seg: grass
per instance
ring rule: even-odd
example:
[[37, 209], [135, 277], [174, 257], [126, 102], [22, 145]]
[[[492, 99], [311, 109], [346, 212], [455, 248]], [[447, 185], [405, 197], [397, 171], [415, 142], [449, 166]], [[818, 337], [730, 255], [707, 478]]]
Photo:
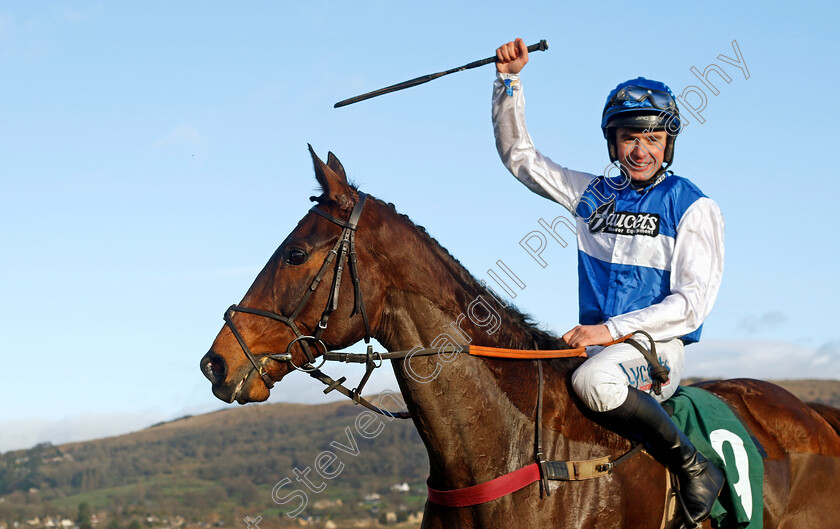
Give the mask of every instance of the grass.
[[103, 509], [112, 505], [115, 498], [121, 497], [128, 500], [137, 496], [137, 488], [141, 487], [146, 490], [155, 489], [162, 495], [173, 497], [178, 497], [190, 492], [202, 493], [217, 485], [212, 482], [189, 478], [174, 478], [167, 476], [159, 476], [129, 484], [83, 492], [46, 502], [57, 509], [70, 510], [77, 509], [80, 503], [85, 502], [89, 504], [93, 510]]

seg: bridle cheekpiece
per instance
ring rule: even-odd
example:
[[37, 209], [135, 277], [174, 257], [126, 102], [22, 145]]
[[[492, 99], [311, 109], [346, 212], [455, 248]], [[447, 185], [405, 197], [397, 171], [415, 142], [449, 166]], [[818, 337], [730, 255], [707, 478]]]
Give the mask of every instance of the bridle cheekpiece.
[[[317, 357], [310, 346], [310, 342], [321, 348], [321, 355], [328, 350], [321, 338], [326, 329], [330, 315], [338, 308], [339, 293], [345, 262], [347, 260], [354, 289], [354, 304], [351, 317], [358, 313], [362, 315], [365, 331], [365, 343], [369, 344], [371, 335], [369, 321], [365, 309], [358, 272], [357, 258], [355, 246], [355, 232], [367, 198], [366, 193], [358, 192], [359, 198], [351, 213], [349, 220], [345, 221], [337, 218], [313, 205], [310, 211], [342, 227], [341, 233], [306, 292], [292, 313], [287, 316], [272, 311], [233, 305], [224, 313], [224, 319], [253, 368], [239, 384], [231, 399], [231, 403], [235, 400], [251, 373], [256, 372], [270, 390], [273, 386], [274, 382], [267, 373], [263, 363], [253, 354], [233, 321], [233, 313], [240, 312], [265, 317], [282, 323], [289, 327], [297, 337], [287, 345], [284, 353], [269, 354], [265, 357], [280, 362], [286, 361], [296, 370], [302, 371], [318, 378], [317, 374], [324, 375], [319, 371], [327, 357], [317, 366], [313, 365]], [[296, 323], [297, 318], [319, 285], [333, 261], [335, 264], [335, 271], [327, 304], [312, 335], [305, 335], [300, 331]], [[295, 365], [292, 359], [292, 346], [299, 342], [306, 356], [306, 362], [300, 366]]]

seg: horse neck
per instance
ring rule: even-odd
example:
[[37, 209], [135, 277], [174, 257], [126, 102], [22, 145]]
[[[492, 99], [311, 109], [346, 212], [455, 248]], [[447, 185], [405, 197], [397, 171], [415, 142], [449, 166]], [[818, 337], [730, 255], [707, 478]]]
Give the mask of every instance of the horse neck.
[[[452, 356], [435, 355], [392, 362], [394, 371], [406, 402], [429, 453], [432, 483], [440, 487], [455, 488], [490, 479], [519, 468], [533, 461], [538, 374], [534, 361], [490, 361], [465, 354]], [[389, 350], [408, 350], [420, 347], [440, 347], [452, 344], [468, 344], [525, 349], [535, 349], [535, 333], [523, 325], [524, 318], [514, 311], [506, 310], [480, 285], [462, 274], [452, 274], [453, 262], [431, 252], [426, 256], [412, 255], [415, 262], [427, 257], [425, 285], [407, 280], [389, 290], [375, 336]], [[580, 414], [572, 404], [564, 363], [550, 367], [551, 381], [546, 380], [546, 392], [551, 392], [552, 419], [546, 428], [559, 424], [571, 427]], [[565, 433], [548, 432], [547, 440], [557, 449], [563, 450]], [[414, 277], [411, 273], [403, 273], [400, 278]], [[427, 280], [430, 267], [434, 280]]]
[[[381, 316], [376, 326], [375, 338], [391, 350], [429, 344], [455, 321], [461, 330], [451, 329], [458, 342], [515, 347], [533, 347], [535, 332], [524, 324], [524, 316], [508, 308], [470, 274], [467, 270], [421, 228], [389, 207], [376, 201], [379, 206], [370, 213], [377, 217], [377, 229], [371, 237], [369, 245], [359, 243], [358, 251], [367, 253], [375, 276], [387, 283]], [[548, 337], [540, 336], [543, 342]]]
[[401, 240], [410, 249], [392, 257], [389, 268], [380, 270], [380, 275], [391, 278], [384, 300], [382, 314], [375, 330], [375, 337], [390, 350], [409, 349], [419, 345], [432, 346], [438, 338], [447, 339], [455, 343], [517, 348], [538, 348], [537, 340], [545, 348], [546, 344], [559, 348], [559, 341], [531, 328], [525, 321], [525, 317], [496, 298], [494, 294], [471, 276], [463, 267], [432, 239], [416, 230], [409, 229], [407, 233], [391, 234], [392, 240]]

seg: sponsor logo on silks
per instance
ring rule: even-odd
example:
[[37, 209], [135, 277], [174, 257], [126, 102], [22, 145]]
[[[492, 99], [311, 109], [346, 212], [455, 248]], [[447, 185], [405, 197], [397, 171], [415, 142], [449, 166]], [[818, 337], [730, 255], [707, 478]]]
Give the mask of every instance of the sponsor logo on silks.
[[655, 237], [659, 234], [660, 224], [660, 216], [657, 214], [620, 211], [614, 211], [614, 202], [609, 202], [597, 208], [589, 223], [590, 233], [597, 233], [602, 232], [621, 235], [641, 235]]
[[506, 87], [506, 92], [508, 96], [512, 96], [513, 94], [513, 90], [512, 86], [518, 84], [520, 80], [516, 79], [506, 79], [504, 80], [504, 84]]
[[[651, 389], [653, 382], [651, 376], [652, 365], [645, 363], [636, 367], [627, 367], [621, 362], [619, 366], [627, 377], [630, 384], [631, 385], [641, 391], [647, 391]], [[659, 359], [660, 364], [670, 370], [669, 362], [660, 356]], [[662, 385], [669, 386], [670, 380]]]
[[612, 200], [599, 206], [592, 215], [591, 219], [589, 221], [589, 228], [591, 233], [598, 233], [603, 231], [606, 227], [608, 219], [615, 213], [615, 201]]

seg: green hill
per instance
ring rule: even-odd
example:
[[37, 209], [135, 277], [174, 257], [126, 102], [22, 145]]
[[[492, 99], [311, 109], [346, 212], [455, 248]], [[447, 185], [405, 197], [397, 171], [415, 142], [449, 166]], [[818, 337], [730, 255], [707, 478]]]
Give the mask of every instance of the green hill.
[[[280, 500], [297, 490], [307, 495], [308, 505], [300, 516], [369, 517], [387, 509], [402, 513], [401, 518], [422, 508], [426, 493], [413, 490], [408, 493], [389, 491], [390, 485], [406, 482], [420, 488], [428, 474], [428, 457], [411, 421], [382, 419], [369, 420], [366, 409], [348, 402], [319, 405], [272, 404], [229, 409], [161, 424], [128, 435], [58, 446], [43, 444], [29, 450], [9, 452], [0, 456], [0, 521], [8, 522], [58, 516], [76, 520], [80, 504], [85, 502], [100, 519], [113, 520], [121, 527], [133, 520], [143, 520], [146, 525], [167, 525], [144, 521], [183, 518], [183, 524], [210, 522], [231, 526], [243, 524], [243, 517], [260, 515], [279, 524], [281, 511], [289, 512], [299, 507], [301, 494], [281, 505], [274, 501], [272, 490], [285, 478], [291, 482], [279, 489], [276, 497]], [[330, 480], [317, 475], [315, 458], [326, 450], [338, 456], [329, 466], [324, 459], [318, 463]], [[377, 503], [365, 503], [364, 496], [375, 492], [382, 496]], [[310, 482], [310, 486], [299, 480], [295, 468]], [[273, 525], [261, 522], [261, 529]]]

